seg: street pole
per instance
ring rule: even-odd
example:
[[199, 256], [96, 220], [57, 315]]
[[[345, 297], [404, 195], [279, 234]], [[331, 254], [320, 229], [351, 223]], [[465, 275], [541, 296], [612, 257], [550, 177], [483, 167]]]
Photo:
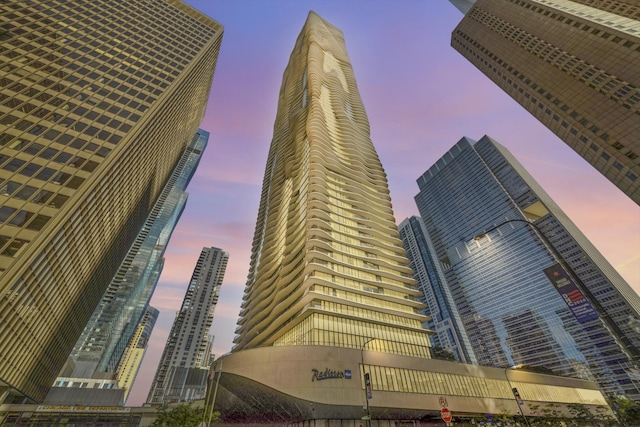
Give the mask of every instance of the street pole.
[[208, 416], [208, 420], [205, 424], [205, 417], [207, 416], [206, 412], [207, 406], [205, 400], [205, 406], [203, 414], [203, 420], [198, 427], [206, 427], [210, 425], [212, 420], [213, 411], [216, 399], [220, 378], [222, 371], [222, 367], [223, 359], [219, 359], [219, 369], [216, 375], [216, 383], [214, 388], [213, 395], [211, 400], [209, 413]]
[[361, 347], [361, 356], [362, 376], [364, 384], [365, 409], [365, 426], [370, 427], [371, 425], [371, 418], [369, 405], [368, 401], [369, 399], [366, 379], [366, 375], [364, 363], [364, 350], [367, 344], [377, 338], [370, 338], [365, 341]]
[[220, 362], [219, 369], [216, 375], [216, 384], [215, 386], [211, 404], [211, 408], [209, 412], [208, 425], [210, 425], [212, 420], [212, 416], [216, 399], [219, 383], [222, 372], [223, 359], [221, 359]]
[[524, 413], [522, 406], [521, 406], [519, 397], [516, 393], [517, 389], [513, 388], [511, 383], [508, 377], [508, 374], [509, 368], [505, 368], [504, 371], [509, 387], [511, 390], [518, 407], [519, 411], [527, 426], [530, 427], [530, 425]]

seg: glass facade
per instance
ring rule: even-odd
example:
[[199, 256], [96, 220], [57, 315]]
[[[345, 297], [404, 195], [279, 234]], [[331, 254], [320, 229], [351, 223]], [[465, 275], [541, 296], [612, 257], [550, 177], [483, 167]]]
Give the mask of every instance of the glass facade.
[[466, 375], [383, 366], [365, 365], [365, 371], [370, 373], [372, 390], [412, 393], [453, 396], [460, 396], [496, 399], [513, 399], [512, 387], [517, 388], [522, 399], [533, 402], [573, 403], [595, 405], [608, 405], [600, 391], [591, 389], [544, 384], [477, 377]]
[[32, 399], [41, 400], [50, 387], [123, 260], [202, 119], [212, 81], [223, 30], [219, 24], [178, 0], [117, 2], [100, 0], [84, 3], [59, 0], [44, 1], [4, 1], [0, 7], [0, 207], [0, 343], [0, 381]]
[[152, 332], [160, 312], [153, 307], [148, 306], [143, 316], [122, 357], [116, 371], [116, 379], [118, 382], [118, 387], [124, 390], [124, 398], [125, 402], [135, 381]]
[[[500, 367], [519, 365], [543, 366], [558, 374], [596, 380], [604, 391], [640, 398], [640, 392], [633, 383], [633, 370], [622, 368], [636, 358], [640, 342], [640, 334], [632, 326], [632, 320], [640, 318], [638, 311], [640, 298], [596, 250], [506, 149], [485, 135], [478, 143], [465, 137], [418, 179], [420, 190], [416, 200], [439, 262], [443, 270], [470, 339], [479, 364]], [[544, 270], [559, 263], [570, 270], [579, 290], [562, 294], [546, 276]], [[579, 317], [570, 307], [586, 301], [598, 315], [592, 318]]]
[[[640, 111], [640, 74], [635, 71], [640, 68], [640, 8], [635, 1], [593, 0], [477, 0], [452, 34], [451, 45], [522, 106], [634, 201], [640, 204], [640, 129], [637, 125]], [[464, 11], [472, 1], [451, 0]]]
[[283, 78], [271, 147], [268, 156], [252, 251], [251, 263], [238, 325], [234, 351], [264, 346], [305, 345], [312, 342], [316, 345], [360, 348], [370, 339], [369, 349], [429, 358], [429, 332], [421, 328], [426, 317], [419, 312], [423, 308], [394, 220], [385, 173], [369, 136], [369, 123], [359, 95], [341, 31], [311, 12], [298, 38]]
[[430, 318], [424, 325], [427, 329], [433, 330], [435, 334], [431, 336], [432, 345], [446, 349], [453, 353], [457, 361], [467, 363], [477, 363], [463, 324], [457, 311], [454, 301], [439, 263], [433, 257], [433, 250], [428, 250], [430, 243], [424, 225], [419, 217], [413, 216], [402, 221], [398, 228], [404, 246], [410, 261], [410, 266], [415, 272], [414, 277], [418, 282], [418, 288], [422, 293], [421, 299], [426, 305], [423, 313]]
[[[337, 425], [357, 427], [362, 421], [362, 416], [371, 415], [372, 426], [411, 425], [433, 426], [441, 424], [441, 408], [446, 405], [455, 415], [454, 425], [485, 425], [488, 418], [508, 417], [512, 419], [524, 412], [532, 425], [546, 425], [545, 414], [552, 409], [568, 425], [572, 424], [571, 404], [588, 407], [595, 413], [611, 414], [604, 396], [595, 383], [579, 379], [542, 374], [523, 369], [505, 369], [416, 357], [401, 356], [375, 348], [377, 340], [372, 340], [365, 349], [333, 346], [304, 345], [283, 347], [269, 346], [228, 353], [217, 360], [211, 384], [219, 384], [215, 409], [221, 412], [221, 422], [236, 423], [240, 420], [303, 425]], [[366, 391], [366, 373], [370, 377], [371, 396], [368, 402], [369, 412], [362, 412]], [[518, 404], [512, 390], [515, 386], [523, 402]], [[243, 402], [240, 409], [237, 398]], [[211, 391], [208, 402], [213, 400]], [[508, 425], [502, 418], [502, 425]]]
[[[126, 347], [139, 324], [147, 308], [163, 267], [166, 246], [186, 204], [187, 198], [186, 188], [195, 172], [208, 140], [209, 133], [200, 129], [192, 138], [145, 223], [76, 344], [71, 356], [78, 365], [90, 365], [89, 369], [99, 372], [115, 372]], [[83, 366], [82, 370], [86, 372], [87, 367]]]

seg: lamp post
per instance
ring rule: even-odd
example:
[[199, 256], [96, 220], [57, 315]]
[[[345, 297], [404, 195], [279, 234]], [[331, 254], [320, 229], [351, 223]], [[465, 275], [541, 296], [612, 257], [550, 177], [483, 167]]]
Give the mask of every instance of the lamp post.
[[588, 302], [595, 307], [602, 325], [607, 329], [615, 341], [629, 360], [636, 364], [640, 361], [640, 350], [634, 346], [612, 319], [608, 313], [581, 280], [574, 270], [570, 267], [566, 261], [537, 225], [525, 219], [516, 218], [514, 219], [509, 219], [489, 229], [473, 238], [475, 240], [480, 240], [491, 232], [508, 223], [518, 222], [523, 223], [531, 227], [555, 260], [567, 273], [574, 281], [576, 286], [582, 293]]
[[208, 419], [205, 423], [205, 418], [207, 418], [206, 408], [207, 410], [206, 399], [205, 402], [205, 407], [203, 413], [203, 418], [201, 422], [198, 427], [205, 427], [210, 425], [212, 420], [214, 406], [215, 404], [222, 369], [223, 359], [219, 359], [219, 369], [215, 375], [216, 381], [211, 401], [210, 405], [210, 409], [208, 415]]
[[525, 415], [521, 405], [521, 400], [518, 393], [517, 389], [513, 387], [508, 377], [508, 372], [510, 368], [506, 368], [504, 369], [505, 377], [509, 385], [509, 386], [512, 391], [514, 398], [516, 401], [519, 411], [527, 426], [530, 427], [528, 420]]
[[369, 399], [368, 388], [370, 383], [367, 381], [364, 363], [364, 350], [367, 344], [377, 338], [370, 338], [365, 341], [361, 347], [361, 355], [362, 375], [365, 385], [364, 389], [365, 401], [365, 426], [370, 427], [371, 425], [371, 419], [369, 405], [368, 401]]

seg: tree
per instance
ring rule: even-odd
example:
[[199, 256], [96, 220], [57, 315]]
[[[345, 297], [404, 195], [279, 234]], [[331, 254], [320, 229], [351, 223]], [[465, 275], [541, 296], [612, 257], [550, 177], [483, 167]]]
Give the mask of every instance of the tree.
[[640, 425], [640, 404], [627, 398], [627, 397], [620, 395], [612, 396], [612, 405], [615, 409], [617, 414], [624, 423], [629, 426], [633, 426]]
[[[203, 407], [193, 407], [191, 403], [181, 403], [174, 407], [170, 408], [166, 405], [159, 407], [156, 418], [151, 425], [153, 427], [196, 427], [202, 422], [205, 411]], [[219, 413], [214, 411], [212, 420], [217, 420]]]
[[596, 419], [592, 413], [586, 405], [578, 403], [568, 403], [567, 406], [569, 413], [572, 415], [573, 419], [579, 423], [592, 422]]
[[434, 346], [432, 347], [431, 348], [431, 354], [432, 358], [441, 360], [452, 361], [454, 362], [457, 361], [453, 352], [446, 348], [438, 346]]
[[561, 426], [566, 425], [560, 411], [560, 406], [555, 403], [547, 403], [543, 405], [538, 405], [539, 412], [537, 412], [540, 416], [539, 420], [545, 422], [547, 426], [557, 427]]

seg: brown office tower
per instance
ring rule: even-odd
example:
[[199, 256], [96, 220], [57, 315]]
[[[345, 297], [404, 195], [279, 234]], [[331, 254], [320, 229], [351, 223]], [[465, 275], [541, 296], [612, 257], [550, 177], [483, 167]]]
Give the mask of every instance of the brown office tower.
[[47, 392], [127, 252], [203, 117], [223, 32], [219, 24], [178, 0], [88, 1], [9, 1], [0, 7], [0, 399], [18, 401], [20, 395], [39, 402]]
[[640, 7], [636, 0], [603, 1], [599, 0], [477, 0], [452, 34], [452, 46], [633, 200], [640, 204]]

